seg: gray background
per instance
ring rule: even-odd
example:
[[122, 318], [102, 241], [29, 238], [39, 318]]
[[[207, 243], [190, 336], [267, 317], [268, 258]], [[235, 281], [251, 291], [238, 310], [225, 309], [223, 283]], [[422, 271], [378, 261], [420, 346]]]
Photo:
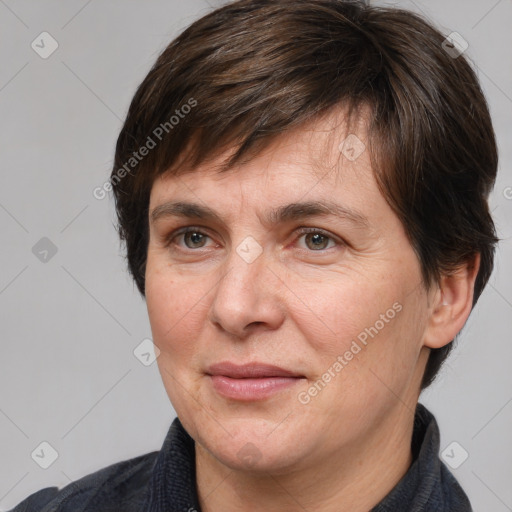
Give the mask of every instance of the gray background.
[[[1, 231], [0, 272], [1, 355], [0, 373], [0, 509], [8, 509], [36, 490], [53, 485], [61, 487], [104, 466], [160, 448], [174, 413], [161, 382], [156, 363], [146, 366], [132, 353], [142, 340], [151, 336], [146, 307], [127, 274], [115, 230], [112, 196], [97, 201], [91, 193], [109, 177], [116, 138], [132, 95], [161, 50], [186, 26], [211, 9], [207, 1], [136, 0], [0, 0], [0, 167], [0, 227]], [[471, 498], [475, 511], [512, 511], [512, 385], [510, 332], [512, 325], [512, 172], [512, 0], [418, 1], [395, 2], [400, 6], [426, 14], [447, 35], [457, 30], [469, 43], [466, 53], [475, 63], [492, 112], [501, 153], [500, 173], [491, 203], [501, 242], [497, 256], [495, 273], [463, 331], [460, 342], [437, 381], [420, 399], [437, 417], [442, 435], [441, 450], [456, 440], [455, 460], [466, 450], [470, 457], [453, 472]], [[30, 46], [43, 30], [49, 32], [60, 46], [48, 59], [42, 59]], [[31, 456], [42, 443], [48, 442], [60, 455], [48, 469], [42, 469]], [[35, 255], [32, 249], [44, 236], [51, 240], [58, 252]]]

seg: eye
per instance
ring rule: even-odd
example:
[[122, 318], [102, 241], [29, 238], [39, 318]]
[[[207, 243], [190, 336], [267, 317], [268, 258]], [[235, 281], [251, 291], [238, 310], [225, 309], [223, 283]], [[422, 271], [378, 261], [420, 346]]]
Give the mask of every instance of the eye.
[[199, 229], [192, 226], [193, 227], [187, 227], [180, 230], [172, 233], [169, 237], [167, 241], [167, 246], [174, 244], [183, 247], [177, 240], [182, 237], [185, 244], [185, 249], [199, 249], [205, 247], [206, 239], [210, 238], [209, 236]]
[[[171, 233], [167, 239], [166, 246], [175, 245], [184, 250], [188, 250], [201, 249], [207, 247], [206, 243], [211, 237], [199, 228], [193, 226], [189, 226]], [[344, 243], [330, 234], [317, 228], [310, 228], [304, 227], [298, 229], [298, 240], [304, 238], [306, 249], [310, 252], [320, 252], [333, 247], [344, 245]], [[332, 244], [329, 248], [329, 240]], [[179, 242], [182, 238], [182, 243]]]
[[323, 231], [316, 228], [300, 228], [298, 232], [301, 235], [299, 239], [303, 237], [306, 244], [306, 247], [312, 251], [318, 252], [326, 249], [331, 247], [327, 247], [330, 239], [335, 245], [343, 245], [340, 241], [335, 240], [333, 236]]

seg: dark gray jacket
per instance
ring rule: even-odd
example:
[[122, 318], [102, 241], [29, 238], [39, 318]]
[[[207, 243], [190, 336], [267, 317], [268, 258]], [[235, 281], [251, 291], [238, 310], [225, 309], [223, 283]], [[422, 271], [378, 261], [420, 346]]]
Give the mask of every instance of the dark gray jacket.
[[[195, 453], [194, 442], [176, 418], [171, 425], [161, 450], [146, 454], [114, 464], [82, 478], [66, 486], [60, 490], [56, 487], [46, 488], [30, 495], [10, 512], [200, 512], [195, 485]], [[391, 492], [369, 512], [472, 512], [468, 498], [451, 473], [438, 457], [440, 438], [436, 418], [421, 404], [417, 404], [412, 442], [413, 462], [408, 471]]]

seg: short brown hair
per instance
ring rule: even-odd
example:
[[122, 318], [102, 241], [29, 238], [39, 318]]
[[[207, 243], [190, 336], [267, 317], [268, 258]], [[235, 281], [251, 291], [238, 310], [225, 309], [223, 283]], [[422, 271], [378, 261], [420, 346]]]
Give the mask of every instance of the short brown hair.
[[[137, 90], [117, 142], [111, 181], [115, 197], [119, 234], [126, 247], [129, 270], [141, 294], [145, 296], [145, 270], [149, 234], [148, 215], [150, 191], [155, 178], [165, 172], [179, 173], [180, 166], [172, 166], [186, 153], [191, 169], [231, 147], [236, 148], [220, 173], [265, 148], [275, 137], [339, 106], [370, 107], [369, 144], [379, 189], [401, 221], [420, 262], [424, 283], [427, 287], [479, 252], [481, 261], [474, 291], [473, 307], [492, 273], [496, 233], [487, 200], [496, 176], [498, 158], [495, 137], [487, 104], [475, 74], [465, 57], [446, 52], [445, 37], [420, 16], [400, 9], [375, 7], [363, 1], [323, 0], [237, 0], [217, 9], [192, 24], [165, 49]], [[441, 348], [431, 350], [421, 388], [429, 386], [452, 348], [453, 342]]]

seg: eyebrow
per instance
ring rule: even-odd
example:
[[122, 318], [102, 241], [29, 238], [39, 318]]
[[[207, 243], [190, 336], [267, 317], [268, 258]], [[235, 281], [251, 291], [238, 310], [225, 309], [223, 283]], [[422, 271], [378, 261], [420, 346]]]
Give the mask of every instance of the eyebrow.
[[[347, 220], [359, 227], [365, 228], [369, 228], [369, 221], [362, 213], [342, 206], [336, 203], [329, 201], [311, 201], [309, 202], [296, 202], [281, 206], [274, 209], [267, 213], [264, 218], [264, 222], [269, 225], [273, 225], [318, 216], [333, 216], [338, 218]], [[197, 203], [180, 201], [175, 202], [169, 201], [154, 208], [151, 213], [151, 222], [154, 223], [159, 219], [169, 217], [180, 217], [194, 219], [202, 219], [219, 223], [223, 223], [222, 217], [209, 207]]]

